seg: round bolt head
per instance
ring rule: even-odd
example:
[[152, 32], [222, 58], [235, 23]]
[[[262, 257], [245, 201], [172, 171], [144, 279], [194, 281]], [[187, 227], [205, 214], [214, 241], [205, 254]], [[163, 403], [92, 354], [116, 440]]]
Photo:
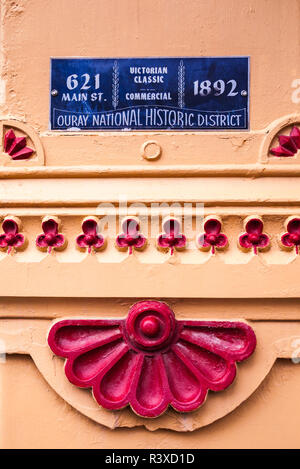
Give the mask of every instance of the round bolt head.
[[242, 90], [241, 92], [241, 96], [246, 97], [248, 94], [249, 93], [245, 90]]
[[58, 91], [55, 89], [54, 88], [51, 92], [51, 94], [54, 98], [55, 97], [58, 95]]

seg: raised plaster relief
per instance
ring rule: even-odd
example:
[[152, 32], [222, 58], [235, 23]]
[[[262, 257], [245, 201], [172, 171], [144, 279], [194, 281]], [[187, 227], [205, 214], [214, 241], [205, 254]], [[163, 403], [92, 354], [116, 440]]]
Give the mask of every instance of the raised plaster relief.
[[299, 253], [300, 239], [300, 218], [298, 217], [290, 217], [285, 221], [285, 226], [286, 232], [281, 235], [280, 240], [281, 246], [285, 249], [292, 250], [294, 249], [297, 255]]
[[143, 143], [141, 147], [141, 154], [143, 158], [149, 161], [157, 160], [161, 156], [162, 150], [161, 146], [156, 141], [152, 140]]
[[98, 218], [90, 216], [91, 217], [87, 217], [83, 220], [82, 227], [82, 231], [83, 233], [79, 235], [76, 239], [76, 243], [78, 248], [83, 251], [87, 250], [89, 254], [93, 251], [98, 251], [103, 250], [106, 244], [106, 241], [103, 235], [99, 233], [98, 221], [99, 222]]
[[26, 172], [30, 166], [44, 166], [44, 150], [39, 135], [27, 124], [15, 119], [4, 120], [0, 120], [0, 150], [1, 154], [0, 167], [3, 166], [10, 167], [10, 170], [5, 169], [10, 173], [16, 170], [18, 175], [22, 174], [21, 167], [26, 165]]
[[300, 148], [300, 131], [299, 127], [293, 126], [289, 134], [289, 135], [278, 135], [279, 146], [271, 148], [270, 152], [273, 156], [282, 157], [290, 157], [295, 156]]
[[[257, 390], [262, 399], [266, 392], [265, 386], [259, 387], [264, 381], [277, 359], [292, 359], [295, 364], [299, 357], [300, 323], [296, 318], [297, 314], [289, 301], [286, 306], [291, 305], [285, 309], [285, 320], [282, 320], [282, 306], [273, 311], [272, 320], [264, 308], [260, 310], [261, 301], [257, 299], [253, 311], [254, 316], [258, 312], [257, 321], [251, 319], [251, 325], [254, 329], [257, 340], [257, 346], [251, 358], [238, 366], [238, 374], [232, 386], [221, 392], [209, 392], [205, 405], [192, 412], [183, 413], [177, 412], [170, 407], [164, 414], [157, 418], [145, 418], [137, 416], [128, 406], [121, 410], [111, 411], [99, 406], [89, 389], [80, 388], [69, 382], [66, 378], [62, 359], [54, 355], [47, 343], [48, 330], [56, 323], [47, 318], [59, 313], [57, 301], [54, 308], [50, 298], [46, 297], [47, 309], [39, 309], [39, 318], [23, 318], [26, 313], [26, 299], [24, 303], [24, 308], [19, 305], [22, 311], [22, 320], [12, 316], [14, 312], [8, 307], [5, 320], [0, 321], [0, 340], [5, 346], [5, 354], [26, 354], [30, 356], [48, 385], [55, 391], [60, 398], [79, 412], [94, 421], [111, 429], [123, 427], [128, 428], [143, 426], [149, 430], [166, 429], [183, 432], [189, 432], [212, 423], [234, 411]], [[110, 315], [106, 301], [99, 303], [99, 318], [106, 314]], [[177, 313], [186, 318], [188, 313], [183, 301], [179, 309], [179, 304], [175, 301]], [[248, 309], [249, 301], [244, 299], [243, 315], [247, 316], [250, 321], [251, 314]], [[81, 309], [76, 298], [71, 308], [76, 316]], [[234, 316], [241, 307], [241, 303], [232, 302], [232, 312]], [[121, 304], [118, 302], [121, 311], [126, 311], [129, 300]], [[203, 311], [199, 300], [199, 315]], [[257, 393], [252, 399], [257, 400]], [[28, 313], [32, 315], [32, 307]], [[85, 258], [92, 259], [93, 255]], [[296, 276], [298, 265], [295, 269]]]
[[102, 407], [112, 410], [130, 405], [134, 412], [143, 417], [157, 417], [166, 411], [169, 404], [178, 412], [186, 412], [195, 410], [205, 402], [208, 391], [221, 391], [228, 387], [236, 377], [236, 363], [244, 360], [252, 354], [256, 345], [256, 337], [251, 327], [243, 322], [219, 321], [182, 321], [176, 320], [173, 312], [167, 304], [157, 301], [141, 301], [131, 307], [126, 319], [69, 319], [56, 322], [50, 330], [47, 342], [54, 353], [66, 359], [65, 373], [70, 382], [82, 388], [92, 388], [94, 398]]
[[44, 251], [48, 251], [49, 254], [53, 249], [58, 250], [63, 250], [66, 246], [66, 240], [64, 235], [58, 232], [59, 230], [60, 220], [56, 217], [44, 217], [42, 223], [42, 227], [43, 233], [38, 235], [36, 239], [36, 245], [40, 250]]
[[[203, 232], [197, 235], [195, 242], [200, 251], [210, 251], [213, 255], [219, 250], [224, 250], [231, 247], [230, 242], [237, 240], [239, 248], [246, 253], [252, 252], [257, 255], [259, 251], [265, 251], [271, 247], [270, 236], [264, 232], [264, 224], [260, 216], [249, 216], [244, 221], [244, 232], [238, 235], [232, 233], [229, 237], [222, 232], [222, 222], [220, 217], [215, 215], [204, 218]], [[9, 215], [4, 218], [2, 222], [3, 233], [0, 237], [0, 249], [9, 253], [25, 250], [29, 242], [35, 242], [37, 248], [45, 252], [55, 250], [64, 250], [68, 244], [65, 235], [60, 232], [60, 220], [55, 216], [47, 216], [43, 218], [42, 225], [43, 232], [36, 237], [36, 230], [33, 234], [30, 223], [26, 225], [27, 238], [21, 232], [21, 220], [15, 216]], [[107, 247], [107, 240], [99, 230], [99, 219], [94, 216], [88, 216], [83, 219], [81, 227], [83, 232], [78, 235], [79, 229], [71, 243], [83, 252], [96, 253]], [[176, 251], [186, 250], [191, 252], [193, 248], [192, 242], [187, 247], [187, 238], [182, 232], [179, 220], [169, 217], [164, 220], [163, 225], [164, 231], [156, 239], [156, 247], [163, 252], [168, 252], [172, 255]], [[147, 246], [147, 239], [140, 231], [138, 218], [128, 217], [122, 221], [122, 232], [118, 235], [115, 244], [120, 251], [128, 251], [131, 255], [134, 249], [141, 250]], [[285, 232], [281, 233], [277, 227], [270, 235], [278, 239], [280, 247], [286, 251], [293, 251], [298, 255], [300, 243], [300, 218], [298, 214], [285, 219]], [[194, 261], [200, 263], [204, 260], [195, 253]], [[228, 249], [230, 258], [232, 250]], [[291, 257], [286, 258], [291, 261]]]

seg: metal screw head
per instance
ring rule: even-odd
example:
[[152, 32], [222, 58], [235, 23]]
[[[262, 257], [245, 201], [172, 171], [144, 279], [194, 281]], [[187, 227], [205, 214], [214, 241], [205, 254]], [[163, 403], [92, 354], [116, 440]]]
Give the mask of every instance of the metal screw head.
[[54, 88], [51, 92], [51, 94], [54, 98], [55, 97], [58, 95], [58, 91], [55, 89]]
[[246, 90], [242, 90], [241, 92], [241, 96], [246, 97], [248, 94]]

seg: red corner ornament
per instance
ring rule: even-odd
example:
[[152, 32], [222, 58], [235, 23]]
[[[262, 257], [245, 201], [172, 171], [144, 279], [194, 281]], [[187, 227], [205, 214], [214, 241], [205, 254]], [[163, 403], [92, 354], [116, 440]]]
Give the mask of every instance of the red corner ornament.
[[27, 159], [33, 154], [34, 150], [26, 146], [26, 137], [17, 137], [12, 129], [5, 133], [4, 142], [4, 151], [10, 155], [13, 160], [20, 160]]
[[270, 241], [269, 236], [263, 233], [263, 222], [260, 217], [247, 217], [244, 224], [246, 232], [239, 236], [239, 244], [242, 249], [249, 250], [253, 249], [254, 254], [258, 254], [258, 250], [263, 250], [269, 247]]
[[21, 223], [19, 219], [15, 217], [6, 217], [2, 224], [2, 228], [4, 233], [0, 235], [0, 248], [7, 251], [9, 255], [14, 249], [18, 249], [23, 247], [25, 242], [25, 238], [23, 234], [18, 232], [21, 226]]
[[283, 234], [282, 234], [280, 239], [281, 243], [284, 248], [291, 249], [295, 248], [296, 254], [300, 253], [299, 252], [300, 240], [300, 218], [295, 217], [292, 217], [288, 218], [285, 225], [286, 227], [287, 232]]
[[199, 235], [196, 242], [199, 249], [206, 251], [211, 250], [212, 254], [215, 254], [215, 249], [224, 249], [228, 244], [228, 239], [226, 235], [221, 232], [222, 224], [219, 218], [213, 217], [208, 217], [204, 223], [204, 230], [205, 232]]
[[177, 411], [184, 412], [195, 410], [205, 401], [208, 390], [220, 391], [228, 387], [234, 380], [236, 373], [236, 362], [243, 361], [253, 353], [256, 345], [256, 338], [252, 328], [242, 322], [216, 321], [177, 321], [172, 310], [164, 303], [156, 301], [142, 301], [133, 305], [129, 311], [127, 318], [118, 320], [72, 319], [56, 322], [49, 331], [48, 342], [50, 347], [56, 355], [66, 358], [65, 373], [70, 382], [82, 388], [92, 388], [95, 399], [103, 407], [111, 410], [122, 408], [129, 404], [136, 413], [144, 417], [156, 417], [165, 412], [169, 404]]
[[129, 250], [129, 254], [132, 254], [133, 248], [137, 250], [142, 250], [146, 245], [147, 240], [144, 235], [140, 233], [140, 227], [139, 220], [134, 217], [127, 217], [122, 222], [122, 228], [123, 232], [117, 236], [116, 241], [116, 245], [119, 250], [124, 251]]
[[66, 242], [65, 237], [60, 233], [58, 233], [59, 225], [59, 219], [55, 217], [45, 217], [42, 222], [42, 229], [44, 233], [37, 236], [36, 241], [36, 246], [40, 249], [44, 251], [48, 250], [49, 254], [53, 248], [59, 250], [64, 249]]
[[291, 131], [289, 136], [282, 135], [278, 137], [279, 143], [280, 145], [277, 147], [275, 147], [270, 150], [271, 154], [278, 157], [282, 156], [285, 157], [289, 157], [293, 156], [297, 153], [300, 148], [300, 130], [298, 127], [294, 126]]
[[170, 250], [172, 256], [174, 252], [174, 249], [181, 250], [185, 249], [187, 241], [185, 236], [181, 232], [181, 225], [180, 221], [174, 218], [166, 218], [163, 222], [162, 227], [164, 232], [159, 235], [157, 239], [157, 244], [158, 248], [164, 251]]
[[83, 250], [87, 249], [89, 254], [93, 250], [97, 251], [103, 249], [105, 246], [105, 239], [102, 235], [98, 233], [98, 219], [95, 217], [87, 217], [83, 220], [82, 227], [83, 234], [80, 234], [76, 239], [76, 243], [78, 248]]

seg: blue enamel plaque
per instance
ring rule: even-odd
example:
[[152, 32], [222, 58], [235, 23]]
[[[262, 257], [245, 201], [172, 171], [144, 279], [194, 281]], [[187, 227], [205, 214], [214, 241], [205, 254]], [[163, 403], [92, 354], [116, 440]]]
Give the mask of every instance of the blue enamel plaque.
[[51, 58], [51, 91], [50, 129], [55, 130], [170, 130], [235, 130], [248, 129], [249, 109], [249, 57], [201, 57], [199, 58], [141, 58], [109, 59], [87, 58]]

